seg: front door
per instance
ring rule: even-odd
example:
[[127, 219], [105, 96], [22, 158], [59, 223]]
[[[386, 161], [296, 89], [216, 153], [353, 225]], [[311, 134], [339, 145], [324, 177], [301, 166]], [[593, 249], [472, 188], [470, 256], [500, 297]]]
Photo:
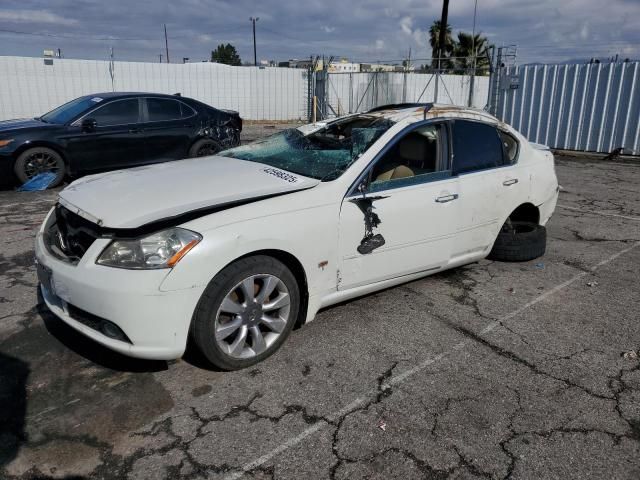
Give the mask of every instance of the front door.
[[96, 127], [92, 130], [85, 130], [79, 125], [68, 126], [68, 132], [65, 137], [72, 172], [80, 172], [97, 171], [142, 164], [145, 160], [145, 147], [144, 140], [139, 127], [140, 114], [139, 102], [138, 98], [129, 98], [106, 103], [88, 114], [83, 118], [93, 118], [96, 122]]
[[434, 271], [448, 264], [455, 230], [455, 220], [458, 210], [458, 179], [453, 177], [448, 169], [448, 153], [446, 138], [446, 130], [442, 124], [429, 123], [418, 126], [391, 143], [367, 171], [361, 187], [347, 195], [342, 204], [340, 216], [340, 289], [346, 289], [421, 272]]

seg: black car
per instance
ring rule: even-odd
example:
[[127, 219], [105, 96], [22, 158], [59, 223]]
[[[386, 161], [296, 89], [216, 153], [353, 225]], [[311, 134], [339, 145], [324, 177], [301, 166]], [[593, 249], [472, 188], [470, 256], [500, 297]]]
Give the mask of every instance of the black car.
[[57, 176], [51, 187], [61, 183], [66, 173], [71, 176], [198, 156], [212, 155], [218, 151], [238, 145], [243, 122], [236, 111], [217, 109], [195, 100], [177, 95], [114, 92], [83, 96], [67, 103], [40, 117], [29, 119], [0, 121], [0, 179], [23, 183], [38, 173], [48, 171], [55, 172]]

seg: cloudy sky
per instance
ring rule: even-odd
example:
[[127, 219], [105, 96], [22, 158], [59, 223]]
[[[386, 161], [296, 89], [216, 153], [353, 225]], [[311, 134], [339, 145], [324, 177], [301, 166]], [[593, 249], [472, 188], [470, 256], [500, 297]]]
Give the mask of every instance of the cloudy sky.
[[[440, 16], [441, 0], [175, 0], [168, 2], [145, 0], [106, 0], [102, 1], [72, 0], [1, 0], [0, 5], [0, 55], [41, 56], [44, 48], [61, 48], [66, 58], [106, 59], [110, 47], [114, 48], [116, 58], [121, 60], [158, 61], [158, 54], [164, 53], [163, 23], [167, 24], [171, 62], [187, 57], [193, 60], [204, 60], [218, 43], [229, 42], [236, 46], [243, 60], [253, 60], [250, 16], [257, 17], [258, 58], [281, 60], [319, 54], [347, 57], [355, 61], [400, 61], [411, 47], [413, 58], [430, 57], [427, 34], [429, 25]], [[518, 63], [536, 62], [560, 62], [576, 58], [607, 57], [619, 53], [622, 58], [640, 58], [640, 0], [478, 0], [477, 28], [495, 45], [518, 44]], [[449, 21], [454, 31], [472, 29], [474, 0], [450, 0]]]

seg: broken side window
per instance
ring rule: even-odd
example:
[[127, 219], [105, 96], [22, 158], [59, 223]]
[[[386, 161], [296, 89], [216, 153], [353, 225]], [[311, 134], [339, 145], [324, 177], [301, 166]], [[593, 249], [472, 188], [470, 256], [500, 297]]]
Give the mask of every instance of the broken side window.
[[373, 166], [367, 191], [374, 192], [437, 180], [450, 177], [451, 173], [442, 162], [443, 154], [443, 124], [431, 124], [408, 132], [386, 152]]

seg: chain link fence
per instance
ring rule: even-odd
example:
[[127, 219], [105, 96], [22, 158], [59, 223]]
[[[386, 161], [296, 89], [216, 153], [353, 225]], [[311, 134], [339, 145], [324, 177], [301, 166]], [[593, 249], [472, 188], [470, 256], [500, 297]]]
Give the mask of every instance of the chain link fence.
[[467, 105], [482, 109], [487, 103], [489, 88], [489, 76], [477, 76], [472, 80], [470, 75], [462, 75], [408, 72], [364, 72], [332, 73], [325, 71], [317, 71], [314, 75], [314, 85], [310, 90], [316, 97], [316, 118], [328, 118], [356, 112], [366, 111], [379, 105], [420, 102], [434, 102], [446, 104]]

